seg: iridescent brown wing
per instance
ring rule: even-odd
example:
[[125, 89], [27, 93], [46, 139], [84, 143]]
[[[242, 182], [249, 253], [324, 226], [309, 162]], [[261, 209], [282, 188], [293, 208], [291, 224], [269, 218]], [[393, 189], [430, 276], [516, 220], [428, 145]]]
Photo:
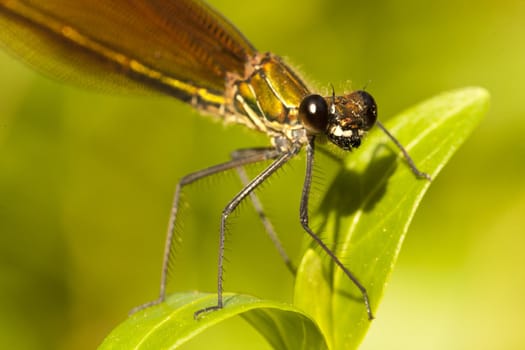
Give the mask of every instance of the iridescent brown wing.
[[139, 90], [160, 91], [188, 102], [197, 96], [206, 102], [221, 104], [227, 72], [243, 73], [245, 61], [256, 51], [239, 31], [223, 17], [201, 1], [173, 0], [0, 0], [0, 44], [38, 70], [58, 78], [100, 88], [120, 91]]

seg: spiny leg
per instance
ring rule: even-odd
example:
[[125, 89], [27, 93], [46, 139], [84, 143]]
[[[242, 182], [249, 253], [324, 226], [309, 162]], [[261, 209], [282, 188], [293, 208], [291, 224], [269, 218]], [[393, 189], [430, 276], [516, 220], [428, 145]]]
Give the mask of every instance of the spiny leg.
[[411, 170], [417, 177], [421, 178], [425, 178], [430, 181], [431, 181], [431, 179], [430, 175], [426, 173], [419, 170], [405, 148], [404, 147], [379, 121], [376, 121], [376, 125], [388, 136], [401, 151], [409, 166]]
[[300, 205], [300, 221], [303, 228], [320, 247], [328, 254], [331, 259], [345, 274], [361, 292], [368, 316], [370, 321], [374, 318], [371, 308], [367, 290], [350, 270], [345, 267], [338, 257], [334, 253], [309, 226], [309, 220], [308, 207], [309, 197], [312, 179], [312, 173], [314, 157], [314, 137], [311, 137], [309, 143], [306, 147], [307, 154], [305, 179], [304, 182]]
[[175, 225], [179, 208], [180, 197], [183, 189], [185, 186], [204, 178], [221, 172], [240, 167], [249, 164], [277, 158], [280, 153], [275, 150], [269, 150], [266, 152], [254, 153], [220, 164], [186, 175], [180, 180], [176, 187], [174, 194], [166, 236], [162, 267], [159, 297], [157, 299], [134, 308], [129, 312], [131, 314], [148, 307], [161, 303], [165, 300], [167, 283], [170, 254], [172, 248], [175, 231]]
[[288, 161], [301, 149], [297, 147], [287, 152], [282, 154], [264, 170], [260, 173], [246, 186], [227, 204], [222, 213], [221, 217], [218, 259], [217, 292], [217, 304], [209, 307], [204, 308], [195, 312], [193, 316], [197, 319], [201, 314], [223, 308], [223, 269], [224, 255], [225, 233], [226, 222], [228, 217], [236, 208], [253, 190], [267, 179]]
[[[250, 198], [255, 209], [266, 231], [279, 253], [285, 264], [294, 276], [296, 273], [296, 268], [286, 252], [271, 222], [265, 213], [262, 203], [255, 192], [250, 193]], [[246, 149], [238, 150], [232, 153], [232, 158], [235, 159], [254, 152], [264, 152], [268, 148], [253, 148], [251, 149]], [[244, 167], [235, 168], [244, 187], [248, 186], [249, 180], [246, 171]]]

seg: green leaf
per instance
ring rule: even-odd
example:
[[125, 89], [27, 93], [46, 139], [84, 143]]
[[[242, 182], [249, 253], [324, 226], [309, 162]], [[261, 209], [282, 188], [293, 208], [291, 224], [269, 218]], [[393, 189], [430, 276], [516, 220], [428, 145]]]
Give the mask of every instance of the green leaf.
[[310, 349], [314, 350], [327, 348], [323, 338], [315, 323], [307, 316], [296, 310], [293, 306], [281, 303], [261, 300], [251, 296], [227, 294], [224, 297], [225, 305], [224, 309], [204, 314], [195, 321], [194, 316], [195, 311], [214, 304], [217, 298], [215, 294], [195, 293], [180, 293], [169, 296], [164, 303], [142, 310], [132, 315], [109, 334], [99, 348], [100, 350], [115, 349], [175, 349], [216, 324], [235, 316], [240, 315], [257, 328], [260, 332], [275, 349]]
[[[345, 158], [343, 169], [338, 173], [315, 216], [318, 220], [323, 239], [330, 243], [338, 256], [367, 289], [374, 314], [377, 309], [398, 256], [404, 238], [417, 207], [431, 182], [425, 179], [416, 178], [397, 148], [379, 129], [370, 134], [362, 148]], [[439, 172], [480, 121], [488, 108], [489, 96], [485, 89], [478, 88], [468, 88], [440, 95], [405, 111], [388, 122], [386, 127], [405, 147], [419, 168], [431, 175], [433, 182]], [[367, 317], [362, 295], [346, 276], [323, 255], [324, 269], [319, 268], [318, 260], [309, 251], [304, 257], [296, 279], [295, 304], [315, 319], [323, 332], [331, 349], [354, 349], [359, 345], [371, 324]], [[327, 297], [326, 288], [331, 291]]]
[[[342, 272], [323, 254], [318, 254], [318, 247], [306, 251], [297, 273], [293, 306], [273, 301], [264, 301], [251, 296], [226, 294], [224, 309], [206, 314], [197, 320], [193, 318], [194, 312], [215, 303], [216, 294], [183, 293], [170, 296], [165, 303], [143, 310], [127, 319], [106, 338], [99, 349], [174, 349], [216, 324], [239, 314], [255, 327], [275, 349], [354, 349], [359, 345], [371, 324], [367, 317], [361, 294]], [[361, 149], [348, 155], [345, 159], [343, 167], [334, 180], [314, 218], [319, 223], [317, 232], [322, 232], [323, 238], [368, 290], [373, 312], [377, 311], [379, 303], [398, 256], [404, 238], [415, 211], [431, 182], [414, 176], [400, 152], [379, 129], [370, 134]], [[438, 173], [479, 122], [488, 108], [489, 94], [481, 88], [467, 88], [438, 96], [405, 111], [385, 125], [406, 148], [420, 169], [430, 174], [434, 182]]]
[[[332, 311], [322, 302], [317, 302], [321, 300], [330, 300], [332, 297], [332, 289], [325, 270], [324, 271], [321, 257], [312, 249], [308, 249], [305, 254], [297, 271], [297, 276], [301, 276], [296, 281], [295, 285], [294, 304], [304, 308], [308, 313], [317, 323], [323, 334], [328, 334], [331, 330], [332, 326], [331, 322], [332, 318]], [[332, 347], [329, 342], [332, 338], [326, 337], [330, 350]]]

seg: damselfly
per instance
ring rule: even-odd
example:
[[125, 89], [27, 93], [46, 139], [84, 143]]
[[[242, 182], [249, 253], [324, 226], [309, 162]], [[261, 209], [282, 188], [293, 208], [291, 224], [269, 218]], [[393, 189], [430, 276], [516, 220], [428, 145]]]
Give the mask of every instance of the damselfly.
[[[213, 174], [231, 169], [237, 169], [245, 186], [225, 207], [220, 218], [220, 231], [217, 285], [217, 303], [205, 309], [196, 311], [196, 315], [223, 307], [223, 266], [226, 223], [230, 215], [242, 201], [249, 197], [262, 218], [267, 223], [261, 204], [253, 192], [257, 187], [302, 150], [306, 149], [306, 169], [302, 194], [300, 200], [300, 222], [305, 231], [360, 290], [369, 318], [373, 316], [366, 288], [352, 273], [310, 227], [308, 209], [316, 138], [325, 138], [344, 150], [349, 151], [359, 146], [364, 135], [375, 125], [382, 129], [401, 150], [414, 174], [419, 177], [429, 177], [418, 170], [403, 147], [377, 120], [377, 106], [371, 95], [364, 91], [355, 91], [342, 96], [322, 96], [313, 92], [293, 70], [279, 57], [270, 53], [259, 53], [238, 30], [223, 17], [203, 2], [196, 0], [0, 0], [0, 41], [7, 49], [38, 69], [65, 79], [79, 81], [91, 85], [110, 85], [125, 89], [148, 89], [178, 98], [205, 113], [217, 116], [227, 122], [239, 123], [268, 135], [271, 145], [266, 148], [255, 148], [233, 152], [231, 161], [187, 175], [179, 183], [175, 192], [166, 241], [159, 298], [151, 304], [165, 300], [168, 264], [182, 189], [187, 185]], [[270, 165], [250, 181], [243, 169], [245, 165], [271, 160]], [[265, 225], [280, 250], [282, 249], [270, 225]]]

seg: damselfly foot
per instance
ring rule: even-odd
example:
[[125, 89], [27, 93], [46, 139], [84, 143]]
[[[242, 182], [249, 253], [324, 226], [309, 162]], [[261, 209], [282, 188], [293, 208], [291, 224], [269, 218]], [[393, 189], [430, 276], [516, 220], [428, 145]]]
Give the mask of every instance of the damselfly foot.
[[197, 320], [204, 314], [215, 311], [217, 311], [223, 308], [223, 305], [215, 305], [213, 306], [207, 307], [196, 311], [194, 314], [194, 319]]
[[153, 306], [158, 305], [165, 301], [165, 298], [163, 297], [159, 297], [158, 299], [145, 303], [135, 307], [128, 312], [129, 317], [130, 316], [144, 309], [149, 308]]

